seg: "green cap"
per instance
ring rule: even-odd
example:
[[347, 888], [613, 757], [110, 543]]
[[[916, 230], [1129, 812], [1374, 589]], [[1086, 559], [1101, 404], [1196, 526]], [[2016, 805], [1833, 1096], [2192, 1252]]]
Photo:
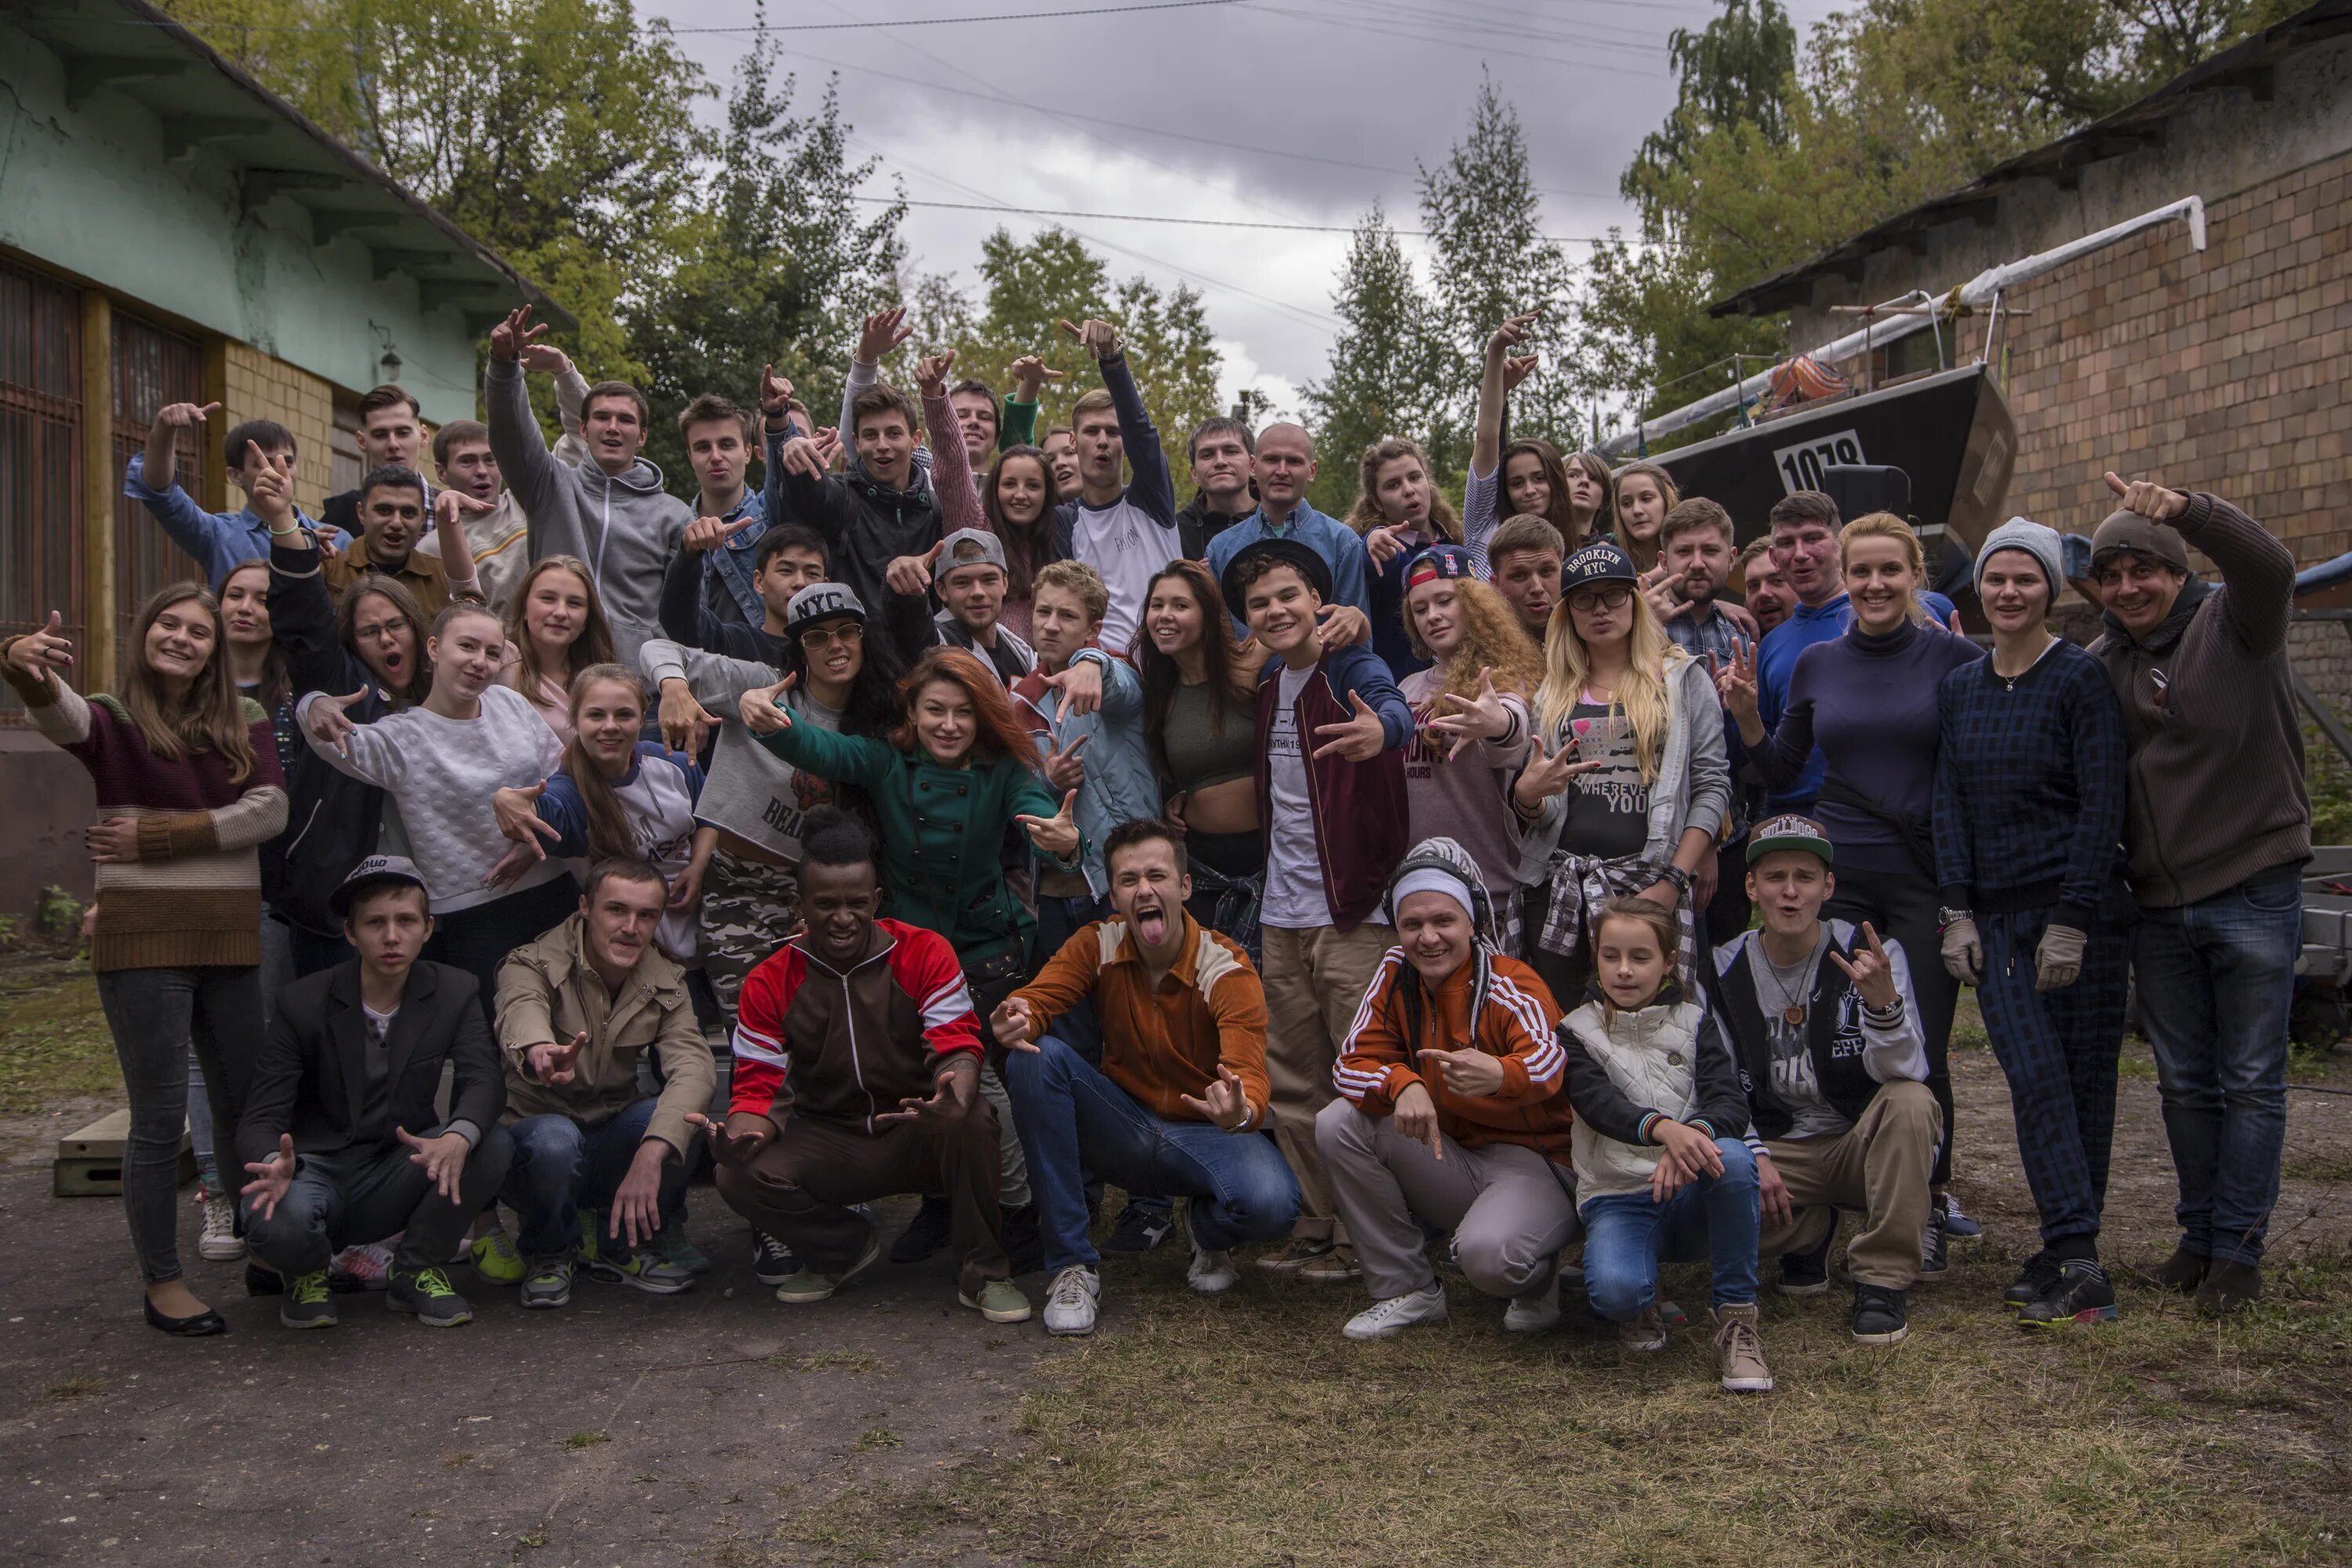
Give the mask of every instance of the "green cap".
[[1834, 850], [1823, 829], [1815, 820], [1795, 814], [1786, 814], [1765, 820], [1751, 830], [1745, 859], [1750, 867], [1765, 855], [1780, 850], [1797, 850], [1815, 855], [1826, 865], [1833, 865]]

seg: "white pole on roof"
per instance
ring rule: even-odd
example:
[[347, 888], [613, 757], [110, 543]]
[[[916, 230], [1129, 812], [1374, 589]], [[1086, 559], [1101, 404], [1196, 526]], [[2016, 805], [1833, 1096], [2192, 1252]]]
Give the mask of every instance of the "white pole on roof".
[[[2149, 228], [2176, 220], [2187, 222], [2193, 249], [2201, 252], [2207, 246], [2206, 215], [2201, 197], [2192, 195], [2041, 253], [1987, 269], [1964, 284], [1936, 296], [1918, 290], [1876, 308], [1881, 314], [1906, 304], [1927, 304], [1931, 309], [1888, 315], [1885, 328], [1876, 328], [1866, 316], [1864, 328], [1809, 351], [1814, 360], [1832, 363], [1921, 331], [1943, 318], [1989, 306], [1998, 294]], [[1641, 421], [1636, 430], [1610, 438], [1600, 447], [1603, 455], [1613, 458], [1633, 450], [1649, 437], [1670, 433], [1740, 405], [1769, 388], [1774, 367], [1654, 418]]]

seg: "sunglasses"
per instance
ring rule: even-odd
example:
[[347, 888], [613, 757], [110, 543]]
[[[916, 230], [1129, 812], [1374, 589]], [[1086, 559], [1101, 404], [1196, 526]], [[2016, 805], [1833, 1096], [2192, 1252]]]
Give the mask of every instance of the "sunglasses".
[[862, 644], [864, 634], [863, 623], [847, 620], [831, 630], [822, 625], [801, 632], [798, 641], [803, 649], [812, 650], [840, 645], [844, 646]]

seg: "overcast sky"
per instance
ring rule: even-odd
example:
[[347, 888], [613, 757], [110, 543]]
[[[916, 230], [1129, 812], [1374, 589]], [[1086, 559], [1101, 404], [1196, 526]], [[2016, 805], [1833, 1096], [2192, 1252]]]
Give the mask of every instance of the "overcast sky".
[[[952, 273], [970, 289], [981, 239], [1000, 223], [1020, 236], [1057, 222], [1085, 237], [1118, 279], [1141, 271], [1165, 288], [1190, 281], [1201, 289], [1223, 359], [1223, 392], [1255, 385], [1281, 410], [1297, 406], [1298, 387], [1324, 372], [1331, 332], [1330, 293], [1348, 235], [951, 210], [928, 202], [1349, 228], [1376, 199], [1401, 229], [1417, 227], [1415, 162], [1435, 164], [1463, 132], [1484, 68], [1524, 122], [1549, 234], [1573, 240], [1632, 221], [1615, 184], [1631, 154], [1675, 100], [1665, 43], [1675, 26], [1703, 27], [1714, 0], [1244, 0], [1120, 11], [1139, 0], [1105, 0], [1087, 13], [1038, 19], [921, 25], [923, 18], [1062, 11], [1070, 0], [772, 0], [768, 12], [809, 101], [835, 68], [858, 149], [885, 160], [870, 194], [887, 196], [888, 174], [900, 175], [912, 205], [903, 228], [914, 267]], [[753, 0], [640, 0], [645, 11], [667, 17], [717, 84], [729, 80], [741, 35], [689, 30], [749, 26]], [[1789, 0], [1801, 36], [1835, 1]], [[841, 23], [917, 23], [842, 29]]]

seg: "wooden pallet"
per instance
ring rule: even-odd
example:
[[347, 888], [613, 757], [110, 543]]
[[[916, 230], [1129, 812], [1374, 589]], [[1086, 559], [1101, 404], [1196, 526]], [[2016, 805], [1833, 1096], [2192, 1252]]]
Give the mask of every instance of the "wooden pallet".
[[[114, 1110], [75, 1133], [59, 1139], [53, 1164], [53, 1193], [58, 1197], [119, 1196], [121, 1192], [123, 1153], [130, 1127], [130, 1110], [125, 1108]], [[196, 1178], [196, 1163], [188, 1132], [184, 1125], [179, 1144], [177, 1179], [183, 1184]]]

